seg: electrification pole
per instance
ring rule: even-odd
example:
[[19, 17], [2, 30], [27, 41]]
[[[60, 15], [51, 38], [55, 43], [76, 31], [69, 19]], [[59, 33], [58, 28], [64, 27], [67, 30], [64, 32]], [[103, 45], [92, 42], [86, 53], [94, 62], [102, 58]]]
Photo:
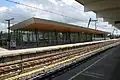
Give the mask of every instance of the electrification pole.
[[95, 30], [97, 30], [97, 25], [96, 25], [98, 20], [90, 20], [94, 22], [95, 22]]
[[[88, 24], [88, 29], [91, 22], [95, 22], [95, 31], [97, 28], [96, 24], [98, 20], [92, 20], [92, 18], [90, 18]], [[94, 35], [94, 40], [95, 38], [95, 33]]]
[[91, 22], [95, 22], [95, 31], [97, 28], [96, 24], [98, 20], [92, 20], [92, 18], [90, 18], [88, 24], [88, 29]]
[[91, 21], [91, 18], [90, 17], [88, 24], [88, 29]]

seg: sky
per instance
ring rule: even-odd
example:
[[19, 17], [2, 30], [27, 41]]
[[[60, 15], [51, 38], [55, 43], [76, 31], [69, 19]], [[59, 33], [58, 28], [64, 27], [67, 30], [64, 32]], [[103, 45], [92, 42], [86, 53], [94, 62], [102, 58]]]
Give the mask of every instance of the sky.
[[[3, 32], [7, 31], [7, 22], [4, 20], [9, 19], [14, 17], [15, 18], [12, 22], [11, 20], [11, 25], [18, 23], [24, 20], [28, 19], [32, 17], [35, 17], [45, 19], [52, 20], [65, 23], [77, 25], [85, 27], [87, 27], [89, 19], [92, 18], [92, 20], [96, 20], [96, 15], [95, 13], [91, 11], [87, 12], [84, 12], [84, 6], [80, 4], [73, 0], [13, 0], [11, 1], [15, 1], [31, 6], [36, 8], [33, 8], [17, 4], [10, 2], [9, 2], [6, 0], [2, 0], [0, 3], [0, 31], [5, 31]], [[111, 27], [113, 26], [107, 23], [109, 22], [103, 22], [103, 19], [98, 19], [97, 25], [97, 29], [100, 30], [109, 32], [113, 32], [114, 27]], [[95, 24], [93, 21], [90, 25], [90, 28], [95, 28]], [[52, 13], [50, 13], [51, 11], [57, 13], [57, 15]], [[119, 31], [114, 34], [120, 34], [120, 31]], [[48, 12], [44, 11], [42, 10], [45, 10], [50, 11]], [[60, 16], [63, 15], [65, 16]]]
[[5, 7], [9, 7], [13, 5], [12, 3], [8, 3], [7, 1], [3, 0], [0, 2], [0, 7], [7, 6]]

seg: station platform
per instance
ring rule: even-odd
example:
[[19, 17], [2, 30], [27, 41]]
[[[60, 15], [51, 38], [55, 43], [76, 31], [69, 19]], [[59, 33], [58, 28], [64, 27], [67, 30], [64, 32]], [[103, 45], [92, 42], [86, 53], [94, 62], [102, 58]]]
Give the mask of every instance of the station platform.
[[9, 51], [7, 49], [3, 48], [0, 47], [0, 51]]
[[120, 45], [117, 46], [112, 48], [105, 51], [101, 53], [95, 57], [92, 58], [84, 63], [81, 64], [75, 68], [59, 76], [54, 78], [53, 80], [120, 80]]

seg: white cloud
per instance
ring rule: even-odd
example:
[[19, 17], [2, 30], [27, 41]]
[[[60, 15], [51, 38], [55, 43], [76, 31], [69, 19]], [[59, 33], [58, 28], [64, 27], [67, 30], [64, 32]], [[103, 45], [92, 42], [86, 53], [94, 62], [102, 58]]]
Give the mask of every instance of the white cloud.
[[57, 5], [59, 4], [55, 1], [57, 0], [48, 0], [51, 2], [56, 5]]
[[6, 7], [0, 7], [0, 14], [1, 12], [5, 12], [9, 9]]
[[72, 4], [76, 1], [72, 0], [60, 0], [63, 2], [69, 5], [74, 5]]
[[[6, 19], [13, 17], [16, 19], [11, 22], [13, 23], [17, 23], [29, 18], [34, 17], [42, 18], [47, 19], [63, 22], [68, 23], [79, 25], [86, 27], [88, 23], [89, 18], [96, 19], [96, 14], [93, 12], [84, 12], [84, 6], [80, 4], [73, 0], [19, 0], [19, 2], [35, 7], [40, 9], [36, 9], [24, 6], [17, 4], [11, 7], [0, 7], [0, 22], [2, 22]], [[56, 14], [51, 13], [43, 11], [41, 10], [47, 10], [52, 11], [60, 15], [56, 15]], [[100, 29], [105, 30], [101, 28], [104, 26], [104, 23], [100, 23], [102, 24], [98, 24], [98, 28], [99, 26], [101, 27], [97, 29]], [[94, 28], [94, 23], [91, 23], [90, 27], [93, 28]], [[60, 16], [61, 15], [66, 15], [64, 16], [68, 16], [70, 17], [66, 17]], [[7, 13], [2, 13], [2, 12], [6, 12]], [[5, 24], [4, 27], [6, 27]], [[15, 1], [17, 0], [13, 0]], [[2, 24], [4, 24], [3, 22]]]

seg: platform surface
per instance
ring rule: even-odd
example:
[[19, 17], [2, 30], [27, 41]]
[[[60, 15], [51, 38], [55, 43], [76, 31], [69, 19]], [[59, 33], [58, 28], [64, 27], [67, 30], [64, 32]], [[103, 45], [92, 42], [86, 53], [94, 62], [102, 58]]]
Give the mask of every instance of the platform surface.
[[54, 80], [120, 80], [120, 45], [117, 46], [106, 51], [101, 53], [101, 54], [91, 59], [75, 68], [53, 79]]
[[0, 51], [8, 51], [8, 50], [1, 47], [0, 46]]

